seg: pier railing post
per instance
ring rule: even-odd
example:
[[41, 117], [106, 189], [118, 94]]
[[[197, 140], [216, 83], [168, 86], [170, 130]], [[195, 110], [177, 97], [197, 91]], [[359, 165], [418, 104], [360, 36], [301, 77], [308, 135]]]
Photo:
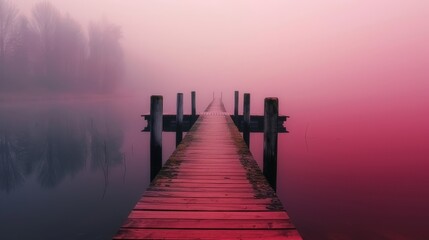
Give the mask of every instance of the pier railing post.
[[272, 188], [276, 191], [277, 169], [277, 143], [278, 133], [277, 129], [278, 109], [278, 98], [265, 98], [264, 107], [264, 144], [263, 167], [263, 172], [268, 181]]
[[193, 91], [191, 93], [191, 113], [194, 118], [196, 115], [196, 93], [197, 92]]
[[249, 93], [245, 93], [244, 95], [243, 102], [243, 136], [244, 140], [248, 147], [250, 146], [250, 95]]
[[179, 145], [182, 140], [183, 130], [183, 93], [178, 93], [177, 96], [177, 103], [176, 122], [176, 146]]
[[238, 115], [239, 97], [239, 93], [240, 92], [236, 91], [234, 93], [234, 116], [236, 120]]
[[163, 96], [151, 96], [150, 117], [150, 177], [151, 181], [153, 180], [160, 170], [162, 166], [162, 141], [163, 119]]

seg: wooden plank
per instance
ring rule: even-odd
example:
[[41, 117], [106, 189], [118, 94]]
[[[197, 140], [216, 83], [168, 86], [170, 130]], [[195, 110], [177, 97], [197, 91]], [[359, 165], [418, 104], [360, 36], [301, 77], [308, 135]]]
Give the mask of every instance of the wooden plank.
[[175, 178], [173, 179], [159, 179], [158, 178], [157, 183], [161, 184], [164, 183], [199, 183], [218, 184], [249, 184], [249, 181], [246, 179], [193, 179], [179, 178]]
[[184, 210], [191, 211], [266, 211], [270, 209], [270, 204], [264, 205], [258, 205], [250, 203], [248, 204], [222, 204], [218, 203], [214, 204], [213, 203], [207, 204], [194, 204], [196, 203], [186, 204], [181, 203], [175, 204], [158, 203], [148, 202], [150, 203], [144, 202], [139, 202], [134, 208], [134, 210], [167, 210], [186, 211]]
[[243, 168], [239, 169], [235, 168], [212, 168], [208, 167], [204, 168], [197, 168], [177, 167], [166, 167], [165, 170], [167, 170], [171, 172], [178, 172], [183, 174], [186, 173], [198, 173], [209, 174], [216, 173], [221, 174], [238, 173], [245, 174], [248, 172]]
[[220, 159], [222, 158], [214, 159], [203, 159], [199, 158], [195, 159], [191, 158], [181, 158], [183, 159], [178, 158], [177, 160], [181, 163], [186, 164], [186, 163], [193, 164], [205, 164], [209, 166], [211, 165], [209, 164], [223, 164], [236, 163], [240, 163], [238, 158]]
[[[200, 150], [194, 149], [187, 149], [183, 150], [183, 154], [199, 154], [204, 156], [207, 155], [213, 155], [211, 154], [218, 155], [219, 153], [219, 148], [210, 148]], [[238, 157], [237, 149], [229, 149], [228, 146], [224, 146], [226, 145], [220, 147], [222, 147], [222, 155], [237, 155]], [[232, 144], [231, 146], [233, 146]]]
[[252, 188], [252, 185], [248, 183], [232, 183], [228, 182], [224, 183], [204, 183], [200, 182], [194, 183], [172, 183], [158, 182], [153, 186], [159, 187], [163, 187], [182, 188], [202, 188], [200, 187], [209, 188]]
[[191, 204], [202, 204], [206, 203], [215, 204], [246, 204], [261, 205], [259, 204], [265, 205], [269, 204], [274, 200], [271, 198], [256, 199], [252, 198], [209, 198], [211, 197], [206, 198], [200, 197], [202, 198], [190, 198], [168, 197], [144, 197], [138, 202], [157, 203], [168, 203]]
[[253, 193], [241, 193], [231, 192], [227, 193], [221, 192], [189, 192], [184, 191], [178, 192], [170, 192], [172, 191], [167, 192], [153, 191], [147, 190], [143, 195], [143, 196], [156, 197], [166, 197], [193, 198], [203, 197], [204, 198], [208, 197], [217, 198], [239, 198], [237, 197], [246, 198], [255, 198], [255, 194]]
[[206, 177], [211, 176], [230, 177], [236, 176], [247, 177], [247, 174], [244, 172], [224, 172], [226, 173], [218, 172], [185, 172], [179, 171], [175, 172], [171, 171], [171, 173], [176, 174], [178, 175], [176, 176], [201, 176]]
[[187, 167], [198, 168], [196, 167], [203, 168], [207, 168], [205, 169], [212, 168], [216, 168], [214, 169], [223, 168], [227, 168], [242, 169], [243, 167], [242, 163], [237, 159], [227, 159], [229, 160], [217, 161], [213, 161], [193, 160], [172, 162], [172, 166], [177, 165], [177, 167]]
[[234, 151], [236, 154], [237, 150], [236, 146], [232, 140], [230, 145], [222, 144], [213, 144], [207, 145], [207, 143], [201, 144], [200, 145], [196, 144], [191, 145], [186, 148], [187, 152], [189, 150], [195, 150], [199, 151], [212, 150], [217, 149], [218, 151], [221, 146], [222, 148], [222, 150]]
[[215, 193], [219, 192], [224, 193], [250, 193], [254, 195], [254, 189], [252, 188], [231, 188], [225, 187], [211, 188], [207, 188], [202, 185], [201, 187], [194, 187], [190, 188], [186, 187], [149, 187], [148, 190], [151, 191], [172, 192], [185, 192], [208, 193], [206, 192]]
[[173, 179], [184, 179], [203, 180], [246, 180], [248, 179], [247, 176], [240, 175], [238, 176], [219, 176], [211, 175], [213, 176], [203, 175], [194, 176], [190, 175], [178, 175]]
[[191, 219], [158, 219], [129, 219], [124, 223], [123, 228], [135, 228], [158, 229], [244, 229], [289, 229], [294, 228], [289, 219], [283, 219], [261, 220], [257, 219], [247, 220], [209, 219], [197, 219], [199, 220]]
[[288, 219], [289, 217], [285, 211], [278, 211], [256, 212], [233, 212], [209, 211], [202, 213], [199, 211], [146, 211], [134, 210], [130, 213], [129, 218], [154, 218], [161, 219], [165, 218], [170, 219], [269, 219], [267, 220], [276, 219]]
[[213, 159], [214, 160], [231, 159], [238, 160], [240, 156], [237, 154], [208, 154], [203, 156], [196, 154], [178, 154], [175, 156], [182, 159], [184, 158], [192, 160], [192, 159], [205, 160], [209, 160]]
[[114, 239], [244, 239], [271, 239], [275, 240], [277, 239], [296, 240], [301, 239], [298, 232], [295, 230], [274, 230], [235, 230], [208, 230], [200, 231], [202, 230], [180, 229], [121, 229], [115, 237]]

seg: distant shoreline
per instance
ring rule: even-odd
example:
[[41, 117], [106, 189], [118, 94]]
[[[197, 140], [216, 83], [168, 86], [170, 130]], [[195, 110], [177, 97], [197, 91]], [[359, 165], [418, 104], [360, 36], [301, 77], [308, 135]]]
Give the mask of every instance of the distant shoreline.
[[134, 95], [132, 95], [121, 93], [56, 93], [52, 92], [42, 93], [34, 93], [18, 92], [16, 93], [0, 93], [0, 102], [27, 101], [53, 101], [51, 100], [59, 101], [92, 100], [104, 100], [121, 98], [125, 98], [134, 97]]

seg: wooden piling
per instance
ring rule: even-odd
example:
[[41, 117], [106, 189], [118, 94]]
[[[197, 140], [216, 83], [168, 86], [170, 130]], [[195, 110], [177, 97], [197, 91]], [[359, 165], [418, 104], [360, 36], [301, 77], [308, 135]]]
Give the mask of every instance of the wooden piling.
[[234, 117], [237, 118], [238, 114], [239, 97], [239, 92], [237, 91], [235, 91], [234, 94], [235, 95], [234, 98]]
[[272, 188], [276, 191], [277, 169], [277, 142], [278, 134], [277, 130], [278, 108], [278, 98], [265, 98], [264, 107], [264, 144], [263, 167], [263, 173], [267, 179]]
[[250, 95], [249, 93], [245, 93], [244, 95], [243, 102], [243, 136], [244, 140], [248, 147], [250, 146]]
[[193, 91], [191, 93], [191, 113], [194, 118], [196, 115], [196, 93], [197, 92]]
[[183, 132], [183, 93], [178, 93], [177, 96], [177, 103], [176, 122], [176, 146], [178, 146], [182, 140]]
[[150, 168], [150, 177], [151, 181], [153, 180], [160, 170], [162, 166], [162, 138], [163, 116], [163, 96], [151, 96], [151, 101], [150, 112], [151, 116], [150, 125]]

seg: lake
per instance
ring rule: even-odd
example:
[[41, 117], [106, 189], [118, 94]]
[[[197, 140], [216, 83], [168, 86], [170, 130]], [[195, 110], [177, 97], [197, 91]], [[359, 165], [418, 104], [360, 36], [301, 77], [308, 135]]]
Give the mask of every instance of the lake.
[[[20, 101], [4, 101], [0, 103], [0, 231], [3, 239], [108, 239], [112, 237], [149, 184], [149, 135], [140, 131], [147, 125], [140, 115], [148, 113], [149, 96], [121, 98], [69, 98], [52, 100]], [[280, 97], [280, 113], [292, 116], [285, 124], [290, 132], [279, 136], [278, 194], [294, 223], [305, 239], [429, 239], [429, 180], [427, 176], [429, 155], [427, 116], [420, 118], [417, 114], [402, 120], [399, 116], [376, 112], [354, 111], [339, 108], [337, 114], [322, 108], [297, 109], [292, 105], [283, 105]], [[251, 151], [260, 165], [262, 160], [262, 134], [251, 134]], [[163, 133], [163, 153], [164, 161], [174, 151], [175, 137], [174, 133]], [[169, 103], [166, 112], [173, 112], [175, 103]], [[232, 113], [232, 103], [226, 100], [226, 108]], [[200, 106], [202, 110], [208, 103], [203, 101]], [[258, 107], [253, 113], [262, 113]]]

